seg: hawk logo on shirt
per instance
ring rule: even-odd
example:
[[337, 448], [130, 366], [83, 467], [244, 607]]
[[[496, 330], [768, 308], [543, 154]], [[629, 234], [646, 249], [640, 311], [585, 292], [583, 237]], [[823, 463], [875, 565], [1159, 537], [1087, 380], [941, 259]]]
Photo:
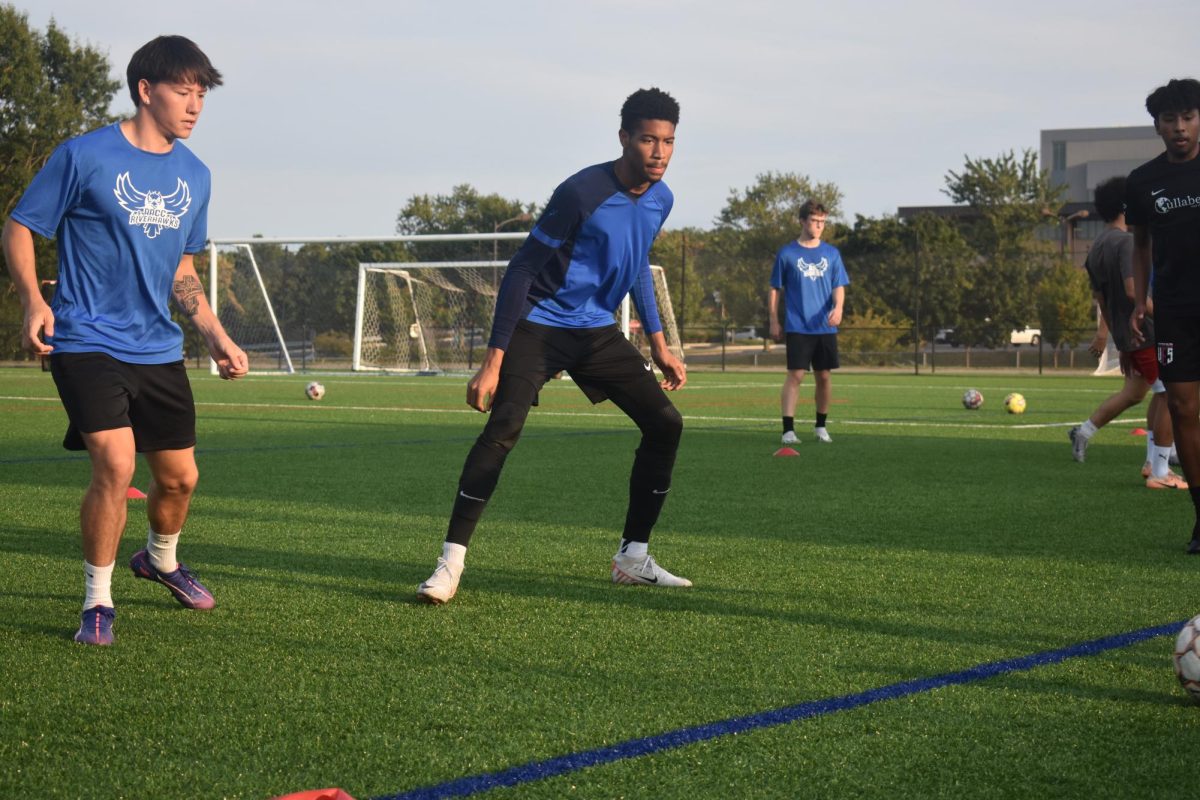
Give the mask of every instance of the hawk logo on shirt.
[[814, 263], [806, 262], [803, 257], [799, 257], [797, 263], [797, 267], [802, 275], [814, 281], [816, 281], [823, 277], [829, 266], [828, 258], [822, 257], [820, 261]]
[[143, 193], [134, 187], [127, 171], [118, 176], [114, 193], [120, 204], [129, 214], [129, 225], [141, 225], [146, 236], [151, 239], [155, 238], [161, 233], [163, 228], [178, 229], [180, 225], [179, 218], [187, 212], [191, 201], [190, 190], [186, 182], [179, 178], [173, 194], [165, 195], [160, 191], [152, 190]]

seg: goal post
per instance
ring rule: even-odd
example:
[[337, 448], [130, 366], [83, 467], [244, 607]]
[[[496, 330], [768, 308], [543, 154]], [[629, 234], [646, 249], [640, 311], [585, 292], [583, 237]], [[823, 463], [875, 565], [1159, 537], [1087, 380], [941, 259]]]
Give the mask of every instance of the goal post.
[[[208, 251], [208, 291], [210, 305], [235, 343], [248, 353], [252, 372], [373, 371], [413, 373], [471, 372], [478, 368], [486, 352], [498, 290], [510, 256], [528, 234], [510, 233], [411, 235], [355, 238], [347, 237], [212, 239]], [[681, 359], [682, 350], [664, 270], [651, 266], [655, 296], [667, 343]], [[614, 318], [628, 338], [644, 351], [648, 343], [629, 297]]]
[[470, 371], [481, 361], [489, 333], [498, 285], [497, 269], [508, 262], [490, 261], [359, 263], [352, 364], [353, 371], [380, 371], [432, 373]]
[[[442, 262], [359, 263], [352, 368], [356, 371], [416, 372], [423, 373], [470, 372], [482, 361], [490, 334], [498, 287], [494, 271], [508, 262], [468, 261]], [[668, 346], [682, 360], [683, 352], [663, 269], [652, 265], [655, 297]], [[649, 345], [630, 296], [625, 297], [615, 317], [625, 336], [644, 350]]]

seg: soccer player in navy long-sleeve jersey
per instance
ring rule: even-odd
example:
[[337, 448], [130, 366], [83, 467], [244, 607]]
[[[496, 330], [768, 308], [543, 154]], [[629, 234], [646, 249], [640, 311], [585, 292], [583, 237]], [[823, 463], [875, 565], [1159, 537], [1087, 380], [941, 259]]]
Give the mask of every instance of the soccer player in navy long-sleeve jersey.
[[[636, 423], [642, 434], [630, 477], [628, 509], [620, 546], [612, 561], [613, 582], [667, 586], [691, 586], [691, 582], [665, 571], [648, 552], [648, 539], [668, 492], [683, 420], [663, 390], [677, 390], [687, 382], [684, 364], [669, 351], [658, 315], [649, 265], [649, 250], [671, 210], [674, 196], [661, 180], [672, 156], [679, 106], [669, 94], [654, 88], [632, 93], [621, 108], [620, 158], [586, 168], [560, 184], [532, 231], [510, 263], [500, 287], [487, 354], [467, 388], [467, 404], [490, 415], [463, 468], [441, 557], [433, 574], [418, 589], [418, 597], [430, 603], [445, 603], [456, 594], [469, 541], [495, 488], [507, 456], [516, 443], [540, 388], [556, 373], [565, 369], [594, 404], [609, 398]], [[623, 335], [613, 319], [620, 302], [631, 291], [651, 347], [651, 357], [665, 377], [659, 382], [651, 365]]]

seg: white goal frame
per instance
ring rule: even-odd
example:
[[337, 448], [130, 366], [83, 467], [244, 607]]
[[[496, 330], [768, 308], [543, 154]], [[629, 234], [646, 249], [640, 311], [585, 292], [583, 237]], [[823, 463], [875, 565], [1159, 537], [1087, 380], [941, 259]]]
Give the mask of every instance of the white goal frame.
[[[412, 373], [412, 368], [380, 365], [364, 358], [364, 344], [366, 337], [379, 335], [366, 329], [368, 312], [369, 274], [386, 274], [404, 282], [408, 295], [393, 301], [403, 306], [403, 312], [412, 311], [409, 336], [414, 340], [420, 353], [420, 365], [414, 370], [420, 374], [437, 374], [446, 371], [438, 359], [429, 354], [440, 350], [427, 336], [433, 328], [424, 322], [414, 286], [423, 283], [430, 284], [419, 276], [419, 271], [446, 269], [486, 269], [507, 267], [508, 261], [440, 261], [436, 262], [359, 262], [358, 269], [352, 364], [352, 371], [365, 371]], [[684, 355], [664, 270], [661, 266], [651, 265], [655, 301], [665, 337], [672, 352], [683, 361]], [[626, 339], [634, 338], [632, 316], [632, 295], [626, 294], [615, 317]], [[490, 333], [495, 301], [494, 293], [479, 293], [490, 298], [486, 330]], [[402, 349], [412, 357], [407, 348], [381, 341], [380, 346], [397, 351]], [[371, 299], [370, 304], [376, 313], [378, 300]], [[473, 366], [473, 359], [467, 355], [467, 370]], [[486, 346], [487, 332], [479, 344]], [[471, 291], [470, 287], [460, 287], [461, 291]], [[395, 339], [403, 336], [392, 331]], [[447, 291], [444, 285], [436, 287]], [[474, 347], [469, 341], [468, 348]]]

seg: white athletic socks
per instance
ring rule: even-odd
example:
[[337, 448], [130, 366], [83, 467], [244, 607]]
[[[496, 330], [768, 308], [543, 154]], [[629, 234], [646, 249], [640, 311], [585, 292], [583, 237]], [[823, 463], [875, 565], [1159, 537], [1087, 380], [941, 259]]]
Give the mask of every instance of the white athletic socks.
[[1171, 448], [1154, 446], [1152, 449], [1152, 454], [1150, 460], [1152, 472], [1152, 476], [1156, 478], [1165, 478], [1169, 470], [1169, 460]]
[[623, 539], [622, 538], [618, 553], [633, 557], [645, 557], [648, 553], [648, 542], [639, 542]]
[[151, 564], [161, 573], [170, 573], [178, 570], [178, 564], [176, 552], [180, 532], [167, 535], [155, 533], [152, 529], [148, 528], [148, 533], [146, 549]]
[[1086, 439], [1090, 439], [1098, 430], [1097, 426], [1094, 425], [1089, 418], [1082, 423], [1076, 435], [1081, 436]]
[[98, 605], [112, 608], [114, 604], [111, 595], [111, 581], [115, 563], [102, 567], [98, 567], [89, 563], [85, 559], [84, 563], [85, 581], [85, 595], [83, 607], [85, 611]]
[[448, 542], [444, 542], [442, 558], [449, 564], [460, 568], [464, 566], [467, 547], [463, 545]]
[[1153, 463], [1156, 451], [1154, 435], [1153, 430], [1146, 428], [1146, 460]]

